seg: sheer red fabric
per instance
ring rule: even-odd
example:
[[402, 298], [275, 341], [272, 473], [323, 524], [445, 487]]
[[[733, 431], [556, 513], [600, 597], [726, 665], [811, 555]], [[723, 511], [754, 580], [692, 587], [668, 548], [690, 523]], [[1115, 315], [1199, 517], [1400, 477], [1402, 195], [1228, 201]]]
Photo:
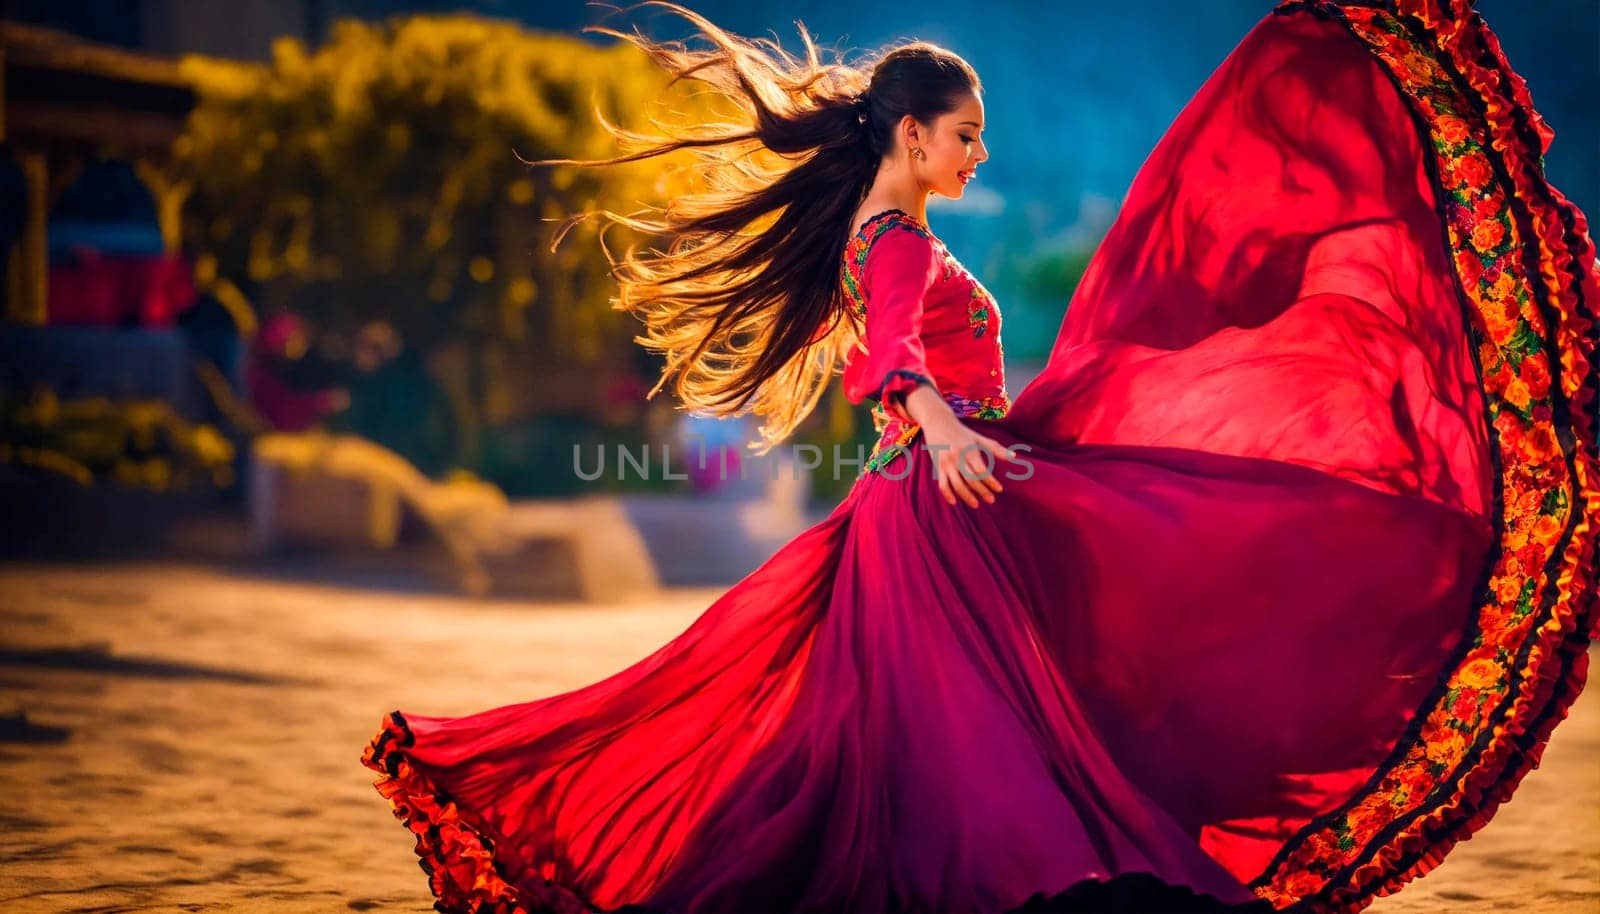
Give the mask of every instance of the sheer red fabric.
[[[1431, 868], [1510, 796], [1586, 679], [1586, 648], [1596, 632], [1596, 303], [1600, 273], [1585, 217], [1543, 178], [1541, 157], [1552, 136], [1489, 31], [1465, 1], [1292, 2], [1262, 19], [1204, 84], [1145, 162], [1069, 305], [1048, 365], [999, 415], [964, 420], [1020, 451], [994, 506], [947, 506], [914, 431], [899, 475], [865, 472], [837, 508], [715, 601], [683, 634], [628, 668], [580, 690], [460, 716], [392, 712], [362, 758], [412, 834], [441, 911], [981, 911], [1115, 908], [1357, 910]], [[866, 294], [869, 352], [845, 383], [860, 398], [897, 370], [928, 374], [947, 393], [945, 344], [927, 328], [952, 316], [919, 269], [920, 303]], [[914, 232], [881, 238], [926, 267]]]

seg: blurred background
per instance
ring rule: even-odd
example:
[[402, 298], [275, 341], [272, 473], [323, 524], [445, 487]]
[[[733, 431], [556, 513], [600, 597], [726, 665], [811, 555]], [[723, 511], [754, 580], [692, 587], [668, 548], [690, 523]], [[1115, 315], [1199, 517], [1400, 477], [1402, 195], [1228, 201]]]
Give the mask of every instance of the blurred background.
[[[705, 115], [704, 100], [673, 88], [632, 47], [577, 31], [588, 24], [683, 38], [683, 21], [650, 9], [619, 17], [575, 0], [0, 0], [0, 796], [0, 910], [428, 911], [432, 899], [412, 849], [358, 759], [389, 709], [455, 716], [575, 689], [625, 668], [683, 632], [732, 584], [837, 505], [857, 470], [804, 472], [785, 447], [751, 458], [751, 424], [687, 415], [665, 391], [646, 401], [661, 363], [631, 341], [638, 328], [608, 304], [614, 290], [592, 222], [550, 251], [551, 232], [572, 212], [663, 203], [683, 186], [670, 160], [611, 169], [529, 169], [516, 158], [597, 158], [612, 153], [590, 105], [626, 127]], [[944, 240], [1001, 300], [1010, 393], [1039, 371], [1082, 270], [1143, 161], [1176, 114], [1274, 0], [847, 3], [690, 0], [689, 5], [731, 30], [798, 48], [797, 19], [825, 46], [854, 55], [907, 36], [934, 40], [965, 55], [985, 79], [990, 161], [959, 204], [936, 199], [929, 217]], [[1599, 883], [1600, 708], [1583, 700], [1508, 808], [1419, 885], [1373, 906], [1372, 912], [1593, 911]], [[1590, 0], [1479, 0], [1556, 136], [1546, 164], [1553, 182], [1590, 215], [1600, 214], [1600, 4]], [[847, 404], [835, 384], [793, 443], [865, 452], [874, 434], [868, 410]], [[617, 448], [647, 461], [648, 472], [620, 468]], [[607, 243], [651, 242], [614, 229]]]
[[[683, 186], [668, 160], [605, 170], [529, 169], [516, 158], [599, 157], [612, 152], [589, 106], [626, 126], [707, 115], [704, 99], [673, 88], [632, 47], [578, 30], [589, 23], [683, 38], [685, 22], [658, 10], [530, 0], [5, 0], [3, 20], [5, 108], [0, 124], [0, 224], [6, 297], [0, 336], [0, 545], [13, 554], [119, 554], [200, 546], [239, 561], [331, 554], [383, 555], [412, 544], [438, 556], [449, 586], [480, 594], [583, 591], [582, 573], [552, 569], [584, 564], [577, 530], [633, 530], [635, 576], [670, 583], [733, 581], [839, 500], [853, 475], [795, 468], [786, 448], [752, 460], [753, 424], [688, 416], [667, 393], [645, 400], [661, 363], [631, 341], [637, 326], [607, 303], [613, 287], [591, 222], [549, 250], [558, 221], [581, 210], [662, 202]], [[1007, 379], [1013, 395], [1039, 370], [1078, 278], [1138, 167], [1182, 105], [1272, 3], [1267, 0], [883, 4], [701, 0], [692, 6], [729, 29], [798, 47], [795, 20], [848, 59], [900, 37], [930, 38], [968, 57], [985, 79], [990, 161], [963, 201], [933, 201], [940, 235], [999, 297], [1006, 316]], [[1479, 4], [1557, 135], [1546, 166], [1554, 182], [1588, 212], [1600, 211], [1599, 5], [1585, 0], [1484, 0]], [[870, 448], [873, 423], [834, 387], [793, 443]], [[585, 455], [649, 454], [652, 472], [620, 472], [614, 458], [596, 480], [574, 472], [574, 445]], [[689, 441], [706, 441], [709, 467], [689, 466]]]

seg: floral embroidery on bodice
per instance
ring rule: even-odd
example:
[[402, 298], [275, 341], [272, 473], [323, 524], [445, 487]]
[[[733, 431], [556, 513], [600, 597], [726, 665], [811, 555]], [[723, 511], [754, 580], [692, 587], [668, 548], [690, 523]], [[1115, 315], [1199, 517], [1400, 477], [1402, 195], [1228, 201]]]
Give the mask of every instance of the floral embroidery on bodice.
[[865, 323], [865, 351], [855, 350], [847, 362], [843, 386], [849, 402], [858, 403], [869, 397], [876, 400], [872, 412], [878, 437], [863, 472], [877, 471], [910, 444], [921, 429], [903, 409], [904, 397], [920, 383], [935, 387], [959, 415], [991, 419], [1003, 417], [1011, 405], [1005, 383], [1000, 310], [992, 295], [923, 224], [900, 209], [890, 209], [870, 217], [846, 243], [841, 274], [848, 305]]

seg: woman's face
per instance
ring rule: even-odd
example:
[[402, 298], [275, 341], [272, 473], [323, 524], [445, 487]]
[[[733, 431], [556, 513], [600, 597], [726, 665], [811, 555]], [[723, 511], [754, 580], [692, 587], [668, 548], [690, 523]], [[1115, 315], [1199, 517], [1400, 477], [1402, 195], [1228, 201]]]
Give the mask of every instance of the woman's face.
[[976, 93], [967, 93], [953, 111], [938, 116], [927, 130], [919, 129], [910, 141], [924, 151], [926, 158], [922, 160], [913, 159], [914, 173], [929, 192], [956, 199], [963, 197], [966, 184], [974, 177], [977, 166], [989, 157], [981, 135], [984, 127], [984, 105]]

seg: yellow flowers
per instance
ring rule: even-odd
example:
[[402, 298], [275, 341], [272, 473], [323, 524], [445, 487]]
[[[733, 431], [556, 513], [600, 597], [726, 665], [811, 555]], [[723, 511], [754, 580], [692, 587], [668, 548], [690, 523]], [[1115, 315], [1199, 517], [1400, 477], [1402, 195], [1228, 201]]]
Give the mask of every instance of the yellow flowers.
[[[610, 303], [614, 285], [594, 220], [576, 226], [555, 253], [546, 253], [557, 227], [573, 214], [604, 209], [626, 212], [679, 197], [697, 186], [693, 152], [599, 169], [526, 166], [520, 159], [603, 159], [621, 152], [603, 122], [647, 134], [679, 121], [702, 124], [728, 118], [704, 87], [685, 82], [670, 86], [662, 69], [632, 45], [597, 46], [577, 36], [532, 31], [507, 21], [464, 14], [337, 22], [318, 48], [287, 36], [276, 41], [265, 64], [187, 56], [179, 66], [201, 98], [164, 165], [174, 183], [191, 188], [182, 212], [184, 246], [196, 257], [198, 278], [248, 332], [255, 324], [244, 280], [302, 311], [318, 332], [339, 333], [380, 320], [392, 323], [445, 387], [466, 391], [449, 402], [459, 451], [472, 452], [471, 435], [492, 412], [521, 418], [552, 405], [521, 378], [496, 374], [470, 383], [439, 369], [438, 351], [464, 346], [468, 365], [487, 359], [602, 374], [608, 352], [630, 351], [636, 327]], [[655, 241], [617, 226], [605, 238], [612, 251]]]
[[233, 480], [234, 445], [213, 426], [192, 422], [176, 414], [168, 404], [157, 399], [114, 401], [100, 395], [62, 401], [53, 390], [42, 388], [25, 397], [9, 392], [0, 394], [0, 462], [28, 466], [70, 477], [86, 487], [106, 478], [120, 484], [162, 491], [183, 488], [195, 483], [225, 485]]
[[[555, 167], [533, 176], [516, 158], [597, 158], [616, 154], [612, 139], [599, 125], [593, 105], [605, 104], [604, 118], [626, 126], [685, 118], [703, 122], [709, 102], [688, 85], [669, 86], [662, 70], [632, 46], [598, 47], [575, 36], [526, 30], [514, 23], [466, 14], [336, 22], [325, 45], [312, 49], [291, 36], [276, 39], [267, 65], [188, 56], [179, 65], [202, 98], [172, 150], [174, 175], [193, 181], [185, 240], [198, 245], [209, 276], [267, 282], [286, 276], [303, 281], [348, 281], [353, 289], [373, 288], [372, 303], [354, 302], [374, 315], [392, 313], [394, 282], [417, 291], [421, 299], [467, 305], [499, 318], [502, 303], [523, 301], [528, 281], [550, 289], [547, 305], [610, 312], [606, 292], [589, 278], [573, 278], [566, 290], [533, 273], [526, 257], [481, 256], [485, 225], [531, 236], [513, 251], [539, 245], [532, 219], [508, 222], [494, 210], [547, 202], [562, 216], [597, 206], [633, 206], [657, 192], [670, 199], [693, 175], [666, 181], [665, 162], [630, 163], [595, 173]], [[442, 263], [454, 274], [440, 276], [431, 267]], [[594, 256], [593, 271], [604, 273], [603, 257]], [[420, 206], [432, 211], [427, 219], [416, 218]], [[369, 282], [376, 273], [391, 285]]]

